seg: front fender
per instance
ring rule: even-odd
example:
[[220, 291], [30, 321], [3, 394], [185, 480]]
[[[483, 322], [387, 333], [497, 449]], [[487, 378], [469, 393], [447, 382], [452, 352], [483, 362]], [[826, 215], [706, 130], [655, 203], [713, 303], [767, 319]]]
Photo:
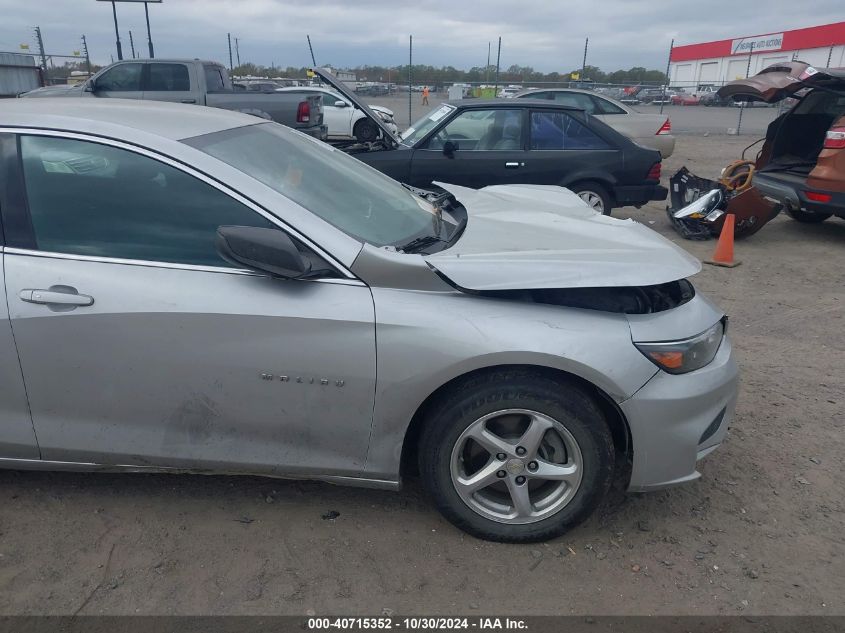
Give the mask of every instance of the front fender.
[[376, 403], [366, 473], [368, 477], [394, 479], [398, 477], [403, 442], [407, 428], [418, 409], [433, 392], [454, 379], [476, 370], [506, 365], [528, 365], [564, 371], [591, 383], [618, 403], [628, 398], [658, 371], [632, 344], [630, 330], [625, 315], [509, 300], [489, 298], [457, 292], [432, 292], [385, 288], [372, 288], [376, 311], [377, 365]]

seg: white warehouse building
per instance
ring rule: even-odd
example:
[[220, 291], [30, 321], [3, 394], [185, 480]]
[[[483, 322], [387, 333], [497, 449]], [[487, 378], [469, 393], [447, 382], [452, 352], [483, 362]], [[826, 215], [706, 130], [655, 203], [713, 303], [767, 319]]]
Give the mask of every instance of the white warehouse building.
[[817, 67], [845, 67], [845, 21], [831, 24], [780, 32], [674, 47], [671, 54], [669, 78], [671, 87], [696, 89], [700, 86], [716, 85], [755, 74], [771, 64], [798, 60]]

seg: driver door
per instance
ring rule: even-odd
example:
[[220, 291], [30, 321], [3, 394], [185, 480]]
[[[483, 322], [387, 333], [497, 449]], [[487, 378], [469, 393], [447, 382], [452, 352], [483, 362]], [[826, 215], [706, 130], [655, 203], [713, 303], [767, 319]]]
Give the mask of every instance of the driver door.
[[[525, 182], [526, 153], [525, 112], [524, 108], [492, 108], [488, 109], [470, 109], [459, 111], [423, 142], [423, 148], [414, 148], [411, 166], [410, 184], [421, 187], [430, 187], [433, 180], [476, 188], [497, 184], [513, 184]], [[445, 150], [447, 141], [457, 146], [457, 150], [448, 155]]]
[[218, 225], [239, 225], [281, 229], [269, 216], [175, 163], [169, 164], [98, 139], [82, 140], [32, 134], [20, 135], [20, 181], [28, 202], [21, 195], [15, 208], [2, 208], [8, 243], [5, 254], [6, 299], [42, 460], [267, 473], [356, 475], [363, 469], [372, 419], [375, 373], [374, 309], [369, 289], [355, 280], [326, 277], [312, 280], [281, 280], [233, 267], [218, 256], [214, 244]]
[[97, 77], [94, 92], [84, 92], [82, 94], [103, 98], [143, 99], [143, 82], [144, 64], [136, 62], [126, 62], [116, 64]]

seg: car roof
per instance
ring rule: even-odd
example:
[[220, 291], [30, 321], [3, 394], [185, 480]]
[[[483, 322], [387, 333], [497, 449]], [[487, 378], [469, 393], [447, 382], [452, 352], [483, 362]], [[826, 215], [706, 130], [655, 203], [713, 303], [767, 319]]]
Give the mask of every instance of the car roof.
[[172, 140], [177, 140], [258, 123], [264, 121], [252, 116], [217, 108], [163, 102], [120, 99], [98, 99], [93, 97], [55, 98], [33, 98], [0, 100], [0, 126], [23, 127], [62, 130], [101, 135], [117, 138], [130, 138], [141, 132]]
[[579, 108], [541, 99], [521, 99], [518, 101], [511, 99], [504, 100], [500, 99], [464, 99], [460, 100], [450, 100], [443, 103], [459, 108], [473, 108], [480, 107], [507, 108], [532, 106], [564, 110], [583, 111], [583, 108]]

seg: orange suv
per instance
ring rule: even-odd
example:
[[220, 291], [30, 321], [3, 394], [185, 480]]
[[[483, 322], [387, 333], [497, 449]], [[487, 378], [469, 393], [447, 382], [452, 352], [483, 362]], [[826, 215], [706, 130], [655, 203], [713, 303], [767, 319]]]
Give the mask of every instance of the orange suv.
[[801, 61], [769, 66], [753, 77], [728, 83], [718, 91], [719, 96], [748, 98], [772, 103], [791, 97], [799, 99], [795, 105], [769, 125], [764, 144], [757, 160], [753, 184], [764, 197], [782, 204], [791, 217], [802, 222], [820, 222], [834, 215], [845, 218], [845, 69], [816, 69]]

